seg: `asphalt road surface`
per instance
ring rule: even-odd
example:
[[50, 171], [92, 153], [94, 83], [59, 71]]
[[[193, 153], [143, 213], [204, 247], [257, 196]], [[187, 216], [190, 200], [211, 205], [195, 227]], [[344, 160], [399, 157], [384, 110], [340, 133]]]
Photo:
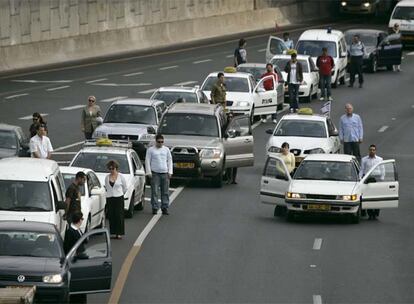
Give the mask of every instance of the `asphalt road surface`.
[[[118, 283], [115, 291], [121, 303], [171, 303], [175, 302], [198, 303], [244, 302], [249, 303], [414, 303], [414, 223], [412, 163], [414, 159], [413, 125], [414, 103], [412, 96], [414, 68], [414, 53], [405, 52], [401, 73], [380, 70], [375, 74], [366, 74], [364, 89], [341, 87], [333, 90], [332, 116], [337, 125], [346, 102], [353, 103], [355, 112], [361, 115], [364, 125], [363, 152], [372, 142], [377, 145], [379, 155], [385, 159], [396, 158], [400, 183], [400, 205], [398, 209], [382, 211], [377, 221], [362, 220], [358, 226], [337, 218], [307, 217], [290, 224], [284, 218], [273, 218], [273, 207], [260, 204], [259, 195], [260, 179], [265, 158], [266, 129], [273, 127], [272, 123], [260, 124], [254, 129], [255, 145], [255, 167], [239, 169], [238, 185], [226, 185], [220, 190], [203, 183], [176, 185], [172, 192], [177, 191], [168, 217], [153, 218], [150, 205], [126, 222], [126, 237], [122, 240], [114, 240], [112, 244], [114, 270], [113, 285], [130, 250], [139, 235], [139, 250], [122, 272], [126, 277], [125, 284]], [[104, 112], [116, 96], [149, 97], [152, 90], [162, 86], [180, 83], [200, 84], [207, 74], [232, 64], [232, 54], [237, 41], [231, 41], [145, 57], [127, 58], [105, 63], [87, 65], [21, 75], [11, 75], [0, 79], [0, 121], [21, 125], [26, 131], [31, 121], [31, 114], [36, 111], [47, 114], [49, 132], [54, 148], [70, 146], [59, 150], [68, 161], [79, 148], [79, 142], [83, 139], [80, 130], [80, 106], [86, 104], [88, 95], [95, 95]], [[248, 61], [253, 62], [264, 62], [267, 34], [247, 39]], [[333, 27], [345, 30], [351, 28], [366, 27], [385, 28], [386, 24], [353, 25], [341, 22]], [[90, 303], [107, 303], [110, 294], [88, 296]], [[315, 99], [310, 105], [317, 113], [323, 103]], [[295, 40], [304, 28], [290, 31]], [[145, 226], [154, 228], [147, 234], [141, 234]]]

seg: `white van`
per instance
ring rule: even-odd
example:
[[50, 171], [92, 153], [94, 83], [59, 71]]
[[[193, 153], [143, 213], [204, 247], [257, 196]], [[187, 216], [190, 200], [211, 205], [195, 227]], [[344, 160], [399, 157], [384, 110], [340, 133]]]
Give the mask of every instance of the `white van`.
[[391, 15], [388, 27], [389, 27], [389, 32], [392, 33], [392, 29], [395, 24], [399, 24], [401, 36], [401, 39], [404, 45], [414, 44], [414, 0], [405, 0], [398, 2], [393, 11]]
[[332, 86], [336, 87], [338, 83], [345, 84], [345, 77], [348, 60], [347, 55], [347, 46], [344, 35], [340, 30], [311, 29], [313, 30], [308, 30], [302, 33], [296, 45], [296, 49], [299, 54], [310, 55], [316, 64], [317, 57], [322, 54], [322, 48], [325, 47], [328, 49], [328, 54], [333, 57], [335, 63], [335, 67], [332, 73]]
[[55, 161], [49, 160], [29, 158], [6, 158], [0, 160], [0, 221], [7, 220], [16, 220], [42, 222], [54, 224], [60, 232], [63, 238], [66, 230], [66, 222], [63, 218], [65, 210], [65, 185], [58, 165]]

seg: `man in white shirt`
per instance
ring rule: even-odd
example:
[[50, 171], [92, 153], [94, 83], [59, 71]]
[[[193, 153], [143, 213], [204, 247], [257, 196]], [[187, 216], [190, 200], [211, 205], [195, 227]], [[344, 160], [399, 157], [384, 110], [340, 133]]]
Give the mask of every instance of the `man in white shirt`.
[[33, 136], [30, 140], [30, 149], [32, 158], [50, 159], [51, 157], [51, 152], [53, 152], [53, 148], [51, 144], [50, 139], [44, 134], [46, 134], [45, 127], [41, 125], [37, 125], [36, 129], [37, 131], [37, 135]]
[[151, 201], [153, 214], [157, 214], [159, 208], [158, 197], [158, 189], [161, 193], [161, 206], [162, 214], [167, 215], [169, 214], [168, 210], [169, 204], [169, 181], [173, 173], [172, 155], [170, 151], [167, 147], [163, 146], [164, 138], [161, 134], [157, 134], [155, 140], [156, 144], [148, 149], [146, 153], [146, 158], [145, 162], [147, 175], [151, 178]]
[[[361, 159], [361, 169], [359, 174], [360, 178], [361, 178], [367, 174], [374, 166], [384, 160], [380, 157], [376, 155], [376, 146], [372, 143], [369, 148], [369, 154]], [[384, 168], [381, 164], [370, 174], [374, 177], [379, 181], [384, 180], [385, 176], [385, 172]], [[369, 219], [375, 219], [379, 214], [380, 210], [378, 209], [373, 209], [371, 210], [367, 210], [368, 216], [369, 214]]]

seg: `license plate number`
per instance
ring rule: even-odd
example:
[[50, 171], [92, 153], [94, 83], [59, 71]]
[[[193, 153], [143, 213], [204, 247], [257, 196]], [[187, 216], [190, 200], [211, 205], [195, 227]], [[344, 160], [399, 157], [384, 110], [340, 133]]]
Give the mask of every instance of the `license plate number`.
[[331, 207], [330, 205], [320, 204], [309, 204], [307, 208], [308, 210], [321, 211], [330, 211]]
[[194, 163], [174, 163], [174, 167], [176, 168], [185, 169], [192, 169], [196, 166], [195, 165]]

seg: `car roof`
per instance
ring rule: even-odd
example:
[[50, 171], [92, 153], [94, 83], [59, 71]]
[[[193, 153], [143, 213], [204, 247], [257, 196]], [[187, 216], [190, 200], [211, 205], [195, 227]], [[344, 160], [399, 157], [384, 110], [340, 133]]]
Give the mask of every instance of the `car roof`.
[[289, 113], [282, 116], [281, 120], [307, 120], [322, 121], [326, 121], [327, 117], [323, 115], [319, 114], [311, 114], [313, 115], [305, 114], [293, 113]]
[[[291, 55], [283, 54], [279, 54], [274, 56], [273, 55], [272, 60], [276, 58], [287, 59], [291, 59]], [[300, 60], [308, 60], [309, 57], [312, 57], [308, 55], [298, 54], [297, 55], [297, 59]]]
[[187, 92], [194, 93], [198, 90], [197, 89], [196, 87], [176, 86], [169, 86], [165, 87], [161, 87], [156, 91], [167, 92]]
[[306, 161], [328, 161], [345, 162], [349, 162], [356, 158], [352, 155], [342, 154], [331, 154], [325, 153], [323, 154], [310, 154], [303, 160]]
[[413, 7], [414, 5], [414, 1], [412, 0], [403, 0], [399, 2], [398, 2], [396, 6], [404, 6]]
[[218, 105], [213, 104], [209, 104], [187, 103], [175, 103], [169, 108], [168, 113], [182, 113], [197, 114], [214, 115]]
[[79, 152], [88, 153], [99, 153], [118, 154], [126, 154], [129, 150], [133, 150], [130, 148], [123, 147], [103, 146], [83, 146]]
[[75, 174], [80, 171], [84, 172], [86, 174], [92, 171], [92, 172], [94, 171], [88, 168], [75, 167], [67, 166], [60, 166], [60, 169], [62, 173], [71, 174]]
[[112, 103], [112, 105], [118, 104], [121, 105], [135, 105], [152, 106], [162, 101], [157, 100], [153, 99], [139, 98], [127, 98], [129, 99], [124, 99], [118, 100]]
[[13, 158], [5, 158], [0, 160], [0, 179], [5, 180], [32, 181], [45, 182], [49, 180], [49, 176], [55, 172], [60, 169], [58, 165], [54, 160], [31, 158], [19, 158], [15, 157]]
[[54, 224], [42, 222], [22, 221], [11, 221], [7, 220], [5, 221], [0, 221], [0, 230], [15, 231], [32, 231], [37, 232], [52, 233], [57, 234], [57, 232]]
[[9, 131], [18, 129], [21, 127], [17, 126], [3, 123], [0, 123], [0, 130], [5, 130]]
[[[238, 78], [247, 78], [252, 74], [243, 72], [225, 73], [221, 72], [222, 73], [223, 73], [225, 78], [233, 78], [231, 77]], [[217, 74], [220, 72], [213, 72], [206, 77], [212, 77], [212, 76], [217, 78]]]
[[266, 68], [266, 63], [245, 63], [238, 65], [238, 67], [236, 68], [243, 67], [249, 67]]
[[351, 29], [344, 32], [345, 35], [353, 34], [351, 35], [358, 34], [363, 34], [361, 33], [370, 34], [374, 34], [372, 35], [378, 34], [383, 32], [385, 31], [374, 29]]
[[327, 29], [312, 29], [306, 31], [302, 33], [298, 41], [302, 40], [306, 40], [335, 41], [339, 40], [343, 34], [341, 31], [337, 30], [332, 30], [330, 34], [329, 32], [328, 34]]

